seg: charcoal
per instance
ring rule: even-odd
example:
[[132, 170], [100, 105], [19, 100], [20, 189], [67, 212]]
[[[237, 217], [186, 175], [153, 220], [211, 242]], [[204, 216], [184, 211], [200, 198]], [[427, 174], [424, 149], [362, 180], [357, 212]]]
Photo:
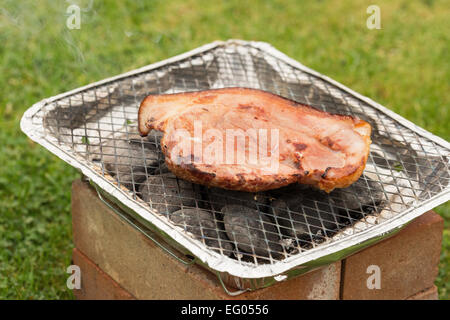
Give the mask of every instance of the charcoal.
[[102, 157], [97, 156], [103, 163], [106, 170], [112, 175], [131, 174], [131, 172], [142, 172], [154, 170], [158, 165], [160, 158], [158, 155], [157, 145], [137, 135], [133, 135], [128, 139], [122, 139], [110, 140], [104, 145], [101, 148]]
[[128, 173], [119, 173], [119, 174], [116, 178], [120, 184], [120, 185], [124, 186], [130, 190], [131, 191], [138, 191], [140, 186], [147, 178], [147, 176], [145, 172], [141, 171], [136, 171], [138, 172]]
[[158, 168], [157, 167], [153, 174], [158, 175], [163, 174], [170, 173], [170, 170], [168, 168], [166, 163], [165, 162], [161, 162]]
[[[294, 184], [287, 185], [287, 186], [272, 190], [269, 191], [269, 195], [273, 198], [288, 197], [295, 197], [298, 195], [297, 194], [301, 193], [306, 190], [308, 193], [311, 189], [311, 187], [307, 185], [303, 184], [293, 183]], [[322, 194], [326, 194], [322, 191], [318, 191], [324, 193]]]
[[381, 183], [373, 180], [363, 175], [360, 179], [347, 188], [341, 189], [336, 189], [329, 194], [332, 198], [336, 206], [343, 208], [354, 210], [360, 210], [365, 208], [363, 207], [375, 207], [382, 201], [384, 193], [383, 192], [383, 188]]
[[195, 199], [200, 199], [200, 195], [194, 190], [194, 185], [191, 183], [181, 179], [176, 178], [172, 173], [159, 175], [148, 176], [145, 182], [141, 184], [138, 195], [146, 202], [150, 203], [153, 209], [155, 209], [161, 213], [170, 213], [179, 210], [182, 206], [195, 207], [196, 205]]
[[226, 235], [225, 231], [221, 230], [218, 222], [214, 219], [214, 215], [208, 211], [196, 208], [188, 209], [179, 210], [170, 214], [169, 218], [174, 224], [183, 228], [194, 235], [199, 239], [204, 239], [205, 244], [210, 247], [215, 251], [220, 253], [222, 247], [224, 255], [230, 256], [233, 252], [233, 247]]
[[141, 139], [145, 139], [149, 142], [157, 146], [160, 151], [161, 140], [163, 136], [163, 132], [154, 130], [151, 130], [148, 135], [147, 137]]
[[276, 227], [266, 215], [254, 209], [240, 205], [225, 205], [221, 211], [224, 217], [224, 226], [229, 239], [235, 242], [239, 249], [246, 252], [251, 253], [264, 257], [272, 257], [276, 259], [282, 258], [281, 252], [283, 252], [283, 248], [280, 243], [281, 240]]
[[243, 205], [249, 207], [253, 209], [258, 209], [258, 205], [261, 208], [268, 204], [268, 199], [264, 194], [260, 192], [256, 193], [252, 193], [239, 191], [229, 190], [213, 187], [207, 189], [207, 194], [213, 210], [219, 211], [226, 205], [230, 204], [239, 205]]
[[332, 235], [338, 227], [338, 211], [333, 202], [325, 192], [306, 188], [300, 186], [298, 187], [293, 186], [289, 189], [289, 193], [285, 193], [272, 201], [272, 213], [273, 213], [282, 233], [290, 237], [305, 238], [319, 236]]

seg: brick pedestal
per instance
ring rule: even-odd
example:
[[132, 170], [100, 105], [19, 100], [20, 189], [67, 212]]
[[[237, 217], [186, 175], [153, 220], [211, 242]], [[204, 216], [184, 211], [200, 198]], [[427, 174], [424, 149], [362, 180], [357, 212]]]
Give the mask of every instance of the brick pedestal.
[[[343, 262], [344, 268], [341, 273], [341, 262], [337, 262], [323, 268], [267, 288], [232, 297], [225, 293], [215, 274], [196, 265], [186, 266], [167, 254], [144, 235], [125, 222], [98, 198], [97, 193], [86, 183], [76, 179], [72, 187], [73, 234], [75, 246], [73, 257], [74, 263], [81, 267], [82, 289], [74, 291], [77, 299], [263, 299], [351, 299], [355, 298], [422, 299], [435, 298], [433, 281], [436, 274], [442, 231], [442, 219], [434, 213], [428, 213], [419, 218], [397, 235], [350, 257]], [[378, 293], [364, 291], [361, 282], [364, 286], [369, 275], [364, 272], [369, 261], [371, 265], [378, 263], [382, 269], [382, 288]], [[386, 262], [398, 256], [403, 263], [401, 271]], [[402, 279], [405, 283], [401, 290], [392, 290]], [[397, 274], [406, 269], [409, 275], [402, 277]], [[407, 242], [414, 243], [419, 242], [414, 246], [406, 246]], [[382, 256], [387, 249], [390, 253]], [[423, 254], [422, 250], [427, 250], [427, 254]]]
[[73, 251], [72, 259], [74, 264], [80, 267], [82, 276], [81, 279], [81, 288], [73, 291], [77, 300], [131, 300], [135, 299], [129, 292], [124, 289], [115, 281], [97, 266], [97, 265], [81, 252], [76, 247]]
[[[343, 282], [341, 295], [342, 299], [405, 299], [429, 288], [433, 287], [435, 279], [438, 273], [438, 267], [442, 240], [443, 218], [433, 212], [427, 212], [413, 221], [396, 235], [349, 257], [343, 261]], [[381, 274], [380, 284], [382, 289], [368, 289], [367, 280], [371, 273], [367, 273], [367, 268], [372, 265], [379, 266]]]
[[414, 295], [407, 298], [407, 300], [438, 300], [438, 290], [436, 286], [434, 284], [432, 287], [424, 290]]

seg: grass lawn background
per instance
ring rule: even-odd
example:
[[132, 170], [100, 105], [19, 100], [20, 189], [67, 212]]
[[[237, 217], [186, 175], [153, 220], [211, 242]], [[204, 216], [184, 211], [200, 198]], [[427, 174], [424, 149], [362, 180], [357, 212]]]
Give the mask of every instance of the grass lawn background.
[[[72, 1], [82, 8], [80, 30], [69, 30], [66, 26], [68, 1], [4, 1], [0, 5], [0, 268], [0, 298], [29, 299], [73, 298], [72, 293], [66, 287], [66, 268], [70, 264], [72, 247], [71, 236], [70, 193], [71, 181], [80, 175], [77, 171], [31, 141], [20, 131], [19, 122], [24, 111], [37, 101], [102, 79], [176, 55], [212, 41], [232, 38], [267, 41], [289, 56], [371, 98], [444, 139], [450, 140], [450, 18], [450, 1], [373, 1], [152, 1], [94, 1], [90, 8], [89, 1]], [[436, 282], [441, 299], [448, 299], [450, 294], [450, 206], [448, 202], [435, 210], [445, 218], [445, 229], [439, 276]], [[381, 9], [381, 30], [368, 30], [366, 26], [366, 7], [376, 3]]]

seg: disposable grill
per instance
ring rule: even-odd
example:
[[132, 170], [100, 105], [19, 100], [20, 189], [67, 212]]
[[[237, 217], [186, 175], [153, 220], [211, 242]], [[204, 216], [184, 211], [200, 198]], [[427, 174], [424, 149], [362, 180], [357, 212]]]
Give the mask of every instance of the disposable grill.
[[[116, 212], [149, 235], [156, 231], [170, 245], [195, 258], [196, 262], [219, 274], [228, 283], [240, 289], [252, 289], [269, 285], [339, 259], [390, 235], [414, 218], [449, 199], [449, 143], [431, 134], [369, 99], [287, 57], [266, 43], [232, 40], [225, 42], [215, 42], [170, 59], [38, 102], [25, 113], [21, 125], [27, 135], [82, 172], [98, 190], [100, 197], [117, 208]], [[212, 189], [178, 179], [167, 170], [159, 143], [160, 133], [152, 131], [149, 137], [141, 138], [137, 130], [137, 110], [142, 99], [149, 94], [174, 93], [225, 87], [242, 87], [262, 89], [328, 112], [355, 116], [369, 122], [373, 129], [371, 151], [363, 176], [350, 188], [326, 193], [296, 185], [267, 192], [253, 194]]]

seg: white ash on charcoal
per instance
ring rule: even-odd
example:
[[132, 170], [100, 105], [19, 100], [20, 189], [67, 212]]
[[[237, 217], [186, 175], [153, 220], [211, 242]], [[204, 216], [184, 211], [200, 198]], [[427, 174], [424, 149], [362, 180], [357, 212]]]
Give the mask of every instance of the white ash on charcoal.
[[234, 246], [230, 242], [224, 230], [222, 230], [218, 222], [215, 218], [213, 213], [202, 209], [194, 208], [186, 208], [174, 212], [169, 215], [169, 219], [176, 225], [181, 227], [188, 232], [192, 233], [197, 239], [203, 240], [208, 247], [217, 252], [222, 253], [227, 256], [231, 256], [234, 250]]
[[159, 167], [155, 169], [156, 170], [152, 173], [155, 175], [165, 174], [170, 173], [170, 171], [167, 166], [167, 165], [163, 160], [159, 165]]
[[118, 184], [124, 186], [133, 192], [138, 192], [139, 188], [139, 187], [147, 178], [147, 174], [143, 171], [138, 171], [134, 172], [134, 171], [131, 173], [122, 173], [118, 172], [120, 173], [114, 177], [116, 178]]
[[155, 144], [158, 148], [160, 151], [161, 149], [161, 140], [163, 136], [163, 132], [155, 130], [151, 130], [146, 138], [142, 138], [145, 139], [151, 143]]
[[281, 230], [285, 235], [302, 239], [307, 239], [309, 235], [315, 240], [322, 238], [325, 236], [331, 236], [341, 228], [361, 218], [366, 214], [372, 213], [374, 209], [382, 204], [384, 195], [381, 183], [373, 180], [368, 177], [363, 175], [360, 179], [349, 187], [344, 189], [336, 189], [329, 194], [303, 185], [294, 184], [290, 186], [273, 191], [272, 211]]
[[151, 130], [148, 136], [144, 137], [149, 141], [155, 144], [159, 153], [160, 159], [157, 166], [154, 170], [150, 172], [153, 175], [158, 175], [163, 174], [170, 173], [170, 171], [167, 166], [165, 162], [165, 158], [161, 148], [161, 140], [164, 134], [160, 131], [155, 130]]
[[382, 184], [363, 175], [360, 179], [347, 188], [341, 189], [336, 189], [329, 194], [329, 195], [340, 209], [349, 209], [355, 211], [364, 211], [368, 213], [380, 204], [384, 198], [384, 194]]
[[255, 209], [264, 210], [268, 203], [268, 197], [261, 192], [256, 193], [252, 193], [239, 191], [229, 190], [213, 187], [209, 188], [206, 188], [206, 193], [210, 203], [213, 210], [219, 211], [226, 205], [243, 205]]
[[100, 151], [93, 153], [92, 160], [100, 162], [108, 173], [116, 177], [119, 183], [132, 189], [132, 180], [136, 183], [142, 182], [146, 178], [144, 173], [154, 171], [161, 160], [158, 150], [158, 146], [154, 143], [149, 142], [146, 138], [142, 138], [138, 135], [132, 135], [127, 138], [125, 135], [122, 139], [116, 139], [108, 140], [104, 145], [100, 146]]
[[195, 190], [195, 185], [182, 179], [178, 179], [172, 173], [158, 175], [148, 176], [146, 180], [140, 185], [138, 195], [154, 209], [161, 213], [170, 213], [179, 210], [183, 207], [196, 207], [196, 200], [201, 201], [201, 194]]
[[101, 146], [101, 157], [100, 159], [103, 163], [106, 170], [112, 174], [125, 173], [131, 172], [131, 168], [136, 172], [141, 171], [145, 171], [145, 169], [154, 170], [160, 160], [160, 156], [158, 154], [158, 146], [137, 135], [133, 135], [128, 138], [109, 140], [105, 145]]
[[273, 223], [265, 214], [254, 209], [240, 205], [226, 205], [221, 210], [224, 217], [224, 226], [229, 239], [235, 243], [240, 250], [252, 254], [263, 257], [271, 257], [275, 259], [279, 259], [283, 258], [283, 246], [279, 243], [283, 240], [279, 236], [277, 227]]
[[137, 191], [140, 185], [146, 178], [148, 174], [152, 174], [164, 164], [164, 158], [160, 150], [160, 140], [163, 133], [153, 130], [151, 134], [147, 137], [143, 138], [136, 134], [129, 135], [123, 135], [123, 137], [109, 140], [96, 151], [92, 150], [93, 155], [91, 157], [92, 161], [99, 162], [107, 172], [116, 178], [118, 184], [126, 187], [132, 191]]
[[278, 194], [274, 196], [272, 203], [272, 212], [277, 223], [280, 227], [280, 231], [287, 236], [295, 238], [310, 239], [319, 239], [325, 236], [330, 236], [336, 232], [339, 226], [339, 214], [337, 209], [328, 195], [324, 192], [307, 188], [300, 185], [295, 185], [276, 192]]

